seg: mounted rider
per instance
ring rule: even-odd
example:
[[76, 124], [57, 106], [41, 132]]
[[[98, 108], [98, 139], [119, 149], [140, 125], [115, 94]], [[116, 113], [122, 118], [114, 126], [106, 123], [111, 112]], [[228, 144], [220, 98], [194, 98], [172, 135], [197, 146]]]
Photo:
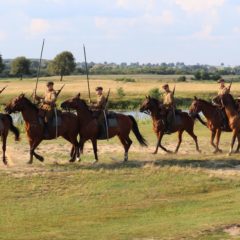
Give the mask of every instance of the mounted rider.
[[48, 132], [47, 125], [53, 118], [55, 109], [56, 107], [57, 93], [54, 89], [54, 83], [51, 81], [49, 81], [46, 85], [46, 90], [44, 96], [45, 97], [41, 97], [36, 95], [35, 98], [40, 104], [39, 107], [39, 115], [44, 121], [45, 131], [46, 135], [45, 133], [46, 136]]
[[174, 94], [170, 89], [168, 84], [164, 84], [162, 87], [164, 91], [163, 98], [163, 106], [166, 112], [165, 115], [164, 119], [165, 129], [166, 129], [165, 132], [166, 133], [168, 134], [171, 133], [171, 126], [174, 119], [175, 121], [175, 110], [176, 110], [174, 98]]
[[217, 81], [218, 84], [219, 82], [220, 86], [218, 90], [218, 95], [212, 99], [212, 101], [213, 105], [217, 106], [220, 110], [223, 120], [223, 129], [226, 129], [228, 126], [228, 120], [226, 114], [222, 105], [220, 101], [222, 96], [226, 94], [230, 94], [231, 83], [228, 87], [226, 86], [225, 85], [225, 80], [222, 78]]

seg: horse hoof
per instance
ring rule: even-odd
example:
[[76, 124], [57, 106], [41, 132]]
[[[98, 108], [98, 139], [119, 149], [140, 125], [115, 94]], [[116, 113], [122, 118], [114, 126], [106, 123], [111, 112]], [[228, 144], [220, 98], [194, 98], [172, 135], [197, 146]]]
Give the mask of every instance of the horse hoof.
[[78, 161], [76, 162], [81, 162], [81, 158], [79, 157], [78, 156], [76, 160]]
[[173, 152], [168, 150], [167, 153], [168, 154], [173, 154]]
[[75, 159], [70, 159], [69, 161], [70, 163], [74, 163], [75, 161]]
[[93, 163], [93, 165], [97, 164], [98, 162], [98, 160], [95, 160]]
[[44, 158], [41, 156], [40, 156], [37, 158], [40, 162], [44, 162]]
[[157, 153], [156, 151], [151, 154], [155, 155], [157, 154]]
[[203, 152], [201, 150], [197, 150], [197, 152], [201, 154]]
[[32, 163], [32, 161], [28, 161], [27, 164], [31, 165]]
[[231, 156], [232, 154], [230, 151], [227, 155], [227, 156]]

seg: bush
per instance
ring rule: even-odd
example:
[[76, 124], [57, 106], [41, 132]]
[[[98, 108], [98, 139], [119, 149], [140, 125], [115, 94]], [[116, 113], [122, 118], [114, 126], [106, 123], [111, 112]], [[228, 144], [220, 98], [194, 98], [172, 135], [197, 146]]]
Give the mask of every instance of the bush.
[[177, 79], [178, 82], [185, 82], [187, 80], [186, 76], [179, 76]]
[[127, 78], [126, 77], [122, 78], [118, 78], [114, 81], [127, 82], [136, 82], [135, 79], [131, 78]]
[[148, 94], [150, 94], [148, 95], [154, 98], [159, 99], [159, 98], [161, 94], [159, 90], [159, 88], [154, 88], [150, 90]]
[[117, 89], [117, 94], [119, 98], [122, 98], [126, 95], [122, 87], [121, 87]]

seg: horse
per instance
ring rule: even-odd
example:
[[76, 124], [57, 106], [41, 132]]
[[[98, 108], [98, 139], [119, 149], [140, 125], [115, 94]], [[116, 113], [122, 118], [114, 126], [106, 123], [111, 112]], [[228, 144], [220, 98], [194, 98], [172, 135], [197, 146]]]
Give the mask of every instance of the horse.
[[[146, 98], [143, 102], [140, 108], [140, 112], [150, 112], [151, 117], [153, 122], [153, 130], [157, 136], [157, 141], [156, 148], [153, 154], [157, 154], [159, 146], [162, 150], [163, 150], [168, 153], [173, 153], [160, 144], [165, 133], [165, 127], [159, 106], [160, 106], [160, 101], [156, 99], [149, 96], [146, 96]], [[172, 133], [178, 132], [178, 143], [175, 149], [175, 153], [177, 153], [180, 147], [182, 140], [182, 135], [185, 130], [194, 140], [196, 146], [196, 150], [200, 153], [200, 150], [198, 144], [197, 136], [195, 135], [193, 130], [194, 126], [194, 121], [188, 114], [184, 112], [181, 112], [176, 115], [176, 120], [178, 120], [174, 122], [172, 126]]]
[[77, 116], [71, 113], [62, 113], [60, 117], [61, 117], [61, 125], [57, 127], [57, 132], [56, 130], [56, 126], [47, 127], [49, 128], [49, 136], [47, 139], [44, 135], [44, 127], [43, 120], [39, 116], [39, 110], [36, 105], [31, 102], [28, 98], [27, 99], [23, 93], [17, 97], [13, 98], [6, 106], [5, 110], [9, 113], [17, 112], [21, 112], [25, 123], [25, 127], [30, 147], [30, 160], [27, 162], [32, 165], [33, 161], [33, 156], [40, 161], [43, 162], [44, 158], [40, 155], [35, 152], [35, 150], [38, 146], [43, 140], [51, 140], [61, 136], [72, 144], [73, 147], [71, 153], [71, 157], [70, 162], [74, 162], [79, 156], [79, 151], [78, 142], [77, 138], [79, 130], [78, 120]]
[[[93, 112], [89, 108], [85, 101], [82, 99], [80, 99], [80, 93], [72, 98], [65, 101], [61, 104], [61, 107], [66, 110], [72, 109], [77, 111], [77, 113], [80, 129], [79, 133], [80, 135], [80, 141], [79, 145], [82, 153], [84, 145], [87, 140], [91, 140], [94, 152], [95, 162], [98, 162], [97, 145], [97, 141], [99, 138], [99, 133], [100, 129], [98, 121], [93, 115]], [[134, 117], [121, 114], [115, 113], [116, 121], [116, 126], [109, 126], [107, 130], [108, 132], [108, 138], [111, 138], [117, 135], [125, 150], [124, 157], [124, 161], [128, 161], [128, 152], [132, 143], [132, 141], [129, 136], [131, 129], [141, 146], [147, 146], [147, 142], [142, 135], [139, 130], [138, 125]]]
[[237, 106], [236, 102], [231, 94], [225, 94], [221, 96], [221, 102], [223, 106], [229, 122], [229, 126], [232, 131], [232, 138], [230, 148], [228, 155], [230, 156], [233, 152], [233, 148], [236, 138], [238, 138], [238, 146], [236, 152], [238, 152], [240, 147], [240, 141], [239, 143], [240, 137], [240, 118], [238, 110], [238, 106]]
[[6, 166], [8, 164], [6, 155], [6, 151], [7, 139], [9, 131], [10, 130], [15, 136], [15, 141], [19, 141], [20, 139], [20, 133], [17, 127], [14, 126], [12, 118], [9, 114], [0, 114], [0, 134], [2, 142], [2, 148], [3, 154], [2, 156], [3, 162]]
[[[194, 99], [189, 109], [189, 113], [194, 119], [201, 111], [207, 120], [207, 122], [206, 126], [210, 129], [211, 133], [211, 139], [210, 141], [211, 145], [215, 148], [214, 153], [222, 152], [222, 151], [219, 147], [220, 138], [222, 131], [229, 132], [233, 131], [229, 128], [225, 129], [222, 129], [223, 123], [221, 110], [216, 106], [215, 106], [211, 103], [201, 99], [196, 98], [195, 96]], [[214, 143], [215, 138], [216, 136], [216, 143]]]

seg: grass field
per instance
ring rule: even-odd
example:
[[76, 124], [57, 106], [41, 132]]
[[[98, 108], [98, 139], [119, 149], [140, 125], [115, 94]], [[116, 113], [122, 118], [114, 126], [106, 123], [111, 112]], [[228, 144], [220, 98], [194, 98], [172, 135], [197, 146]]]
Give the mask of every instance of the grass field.
[[[26, 165], [29, 155], [25, 132], [21, 126], [22, 136], [21, 142], [15, 143], [12, 135], [9, 136], [7, 153], [10, 166], [6, 167], [0, 162], [0, 239], [6, 240], [85, 239], [97, 239], [101, 240], [110, 239], [118, 240], [137, 239], [198, 239], [202, 240], [231, 239], [240, 239], [240, 200], [240, 155], [227, 156], [230, 142], [231, 134], [223, 134], [220, 145], [223, 150], [222, 154], [214, 155], [209, 143], [210, 137], [210, 132], [197, 122], [195, 131], [198, 137], [202, 154], [196, 153], [194, 145], [190, 137], [183, 135], [183, 142], [178, 155], [173, 154], [169, 155], [165, 154], [161, 151], [156, 155], [152, 155], [156, 140], [152, 130], [151, 121], [147, 120], [139, 122], [139, 128], [150, 144], [148, 148], [140, 148], [134, 136], [130, 136], [134, 143], [130, 151], [128, 163], [122, 163], [123, 150], [117, 138], [99, 142], [99, 149], [100, 163], [93, 165], [93, 155], [91, 145], [87, 142], [81, 163], [68, 164], [70, 145], [62, 139], [42, 143], [36, 152], [45, 156], [45, 163], [41, 164], [36, 160], [32, 166]], [[194, 93], [198, 94], [206, 88], [208, 92], [214, 92], [217, 86], [212, 83], [182, 83], [177, 85], [179, 92]], [[25, 92], [30, 93], [34, 84], [31, 79], [22, 81], [9, 81], [9, 87], [2, 96], [3, 100], [18, 93], [21, 85]], [[66, 85], [65, 94], [70, 96], [79, 89], [85, 94], [84, 88], [85, 81], [74, 77], [70, 77], [65, 80]], [[135, 86], [143, 97], [146, 90], [162, 84], [158, 79], [151, 79], [147, 86], [139, 77]], [[177, 141], [177, 134], [164, 137], [163, 144], [173, 151]], [[110, 79], [104, 81], [96, 77], [94, 86], [99, 84], [115, 89], [118, 83]], [[135, 96], [134, 87], [129, 84], [128, 92]], [[233, 90], [237, 92], [240, 87], [239, 83], [234, 83]], [[44, 79], [40, 83], [40, 89], [44, 90]]]

